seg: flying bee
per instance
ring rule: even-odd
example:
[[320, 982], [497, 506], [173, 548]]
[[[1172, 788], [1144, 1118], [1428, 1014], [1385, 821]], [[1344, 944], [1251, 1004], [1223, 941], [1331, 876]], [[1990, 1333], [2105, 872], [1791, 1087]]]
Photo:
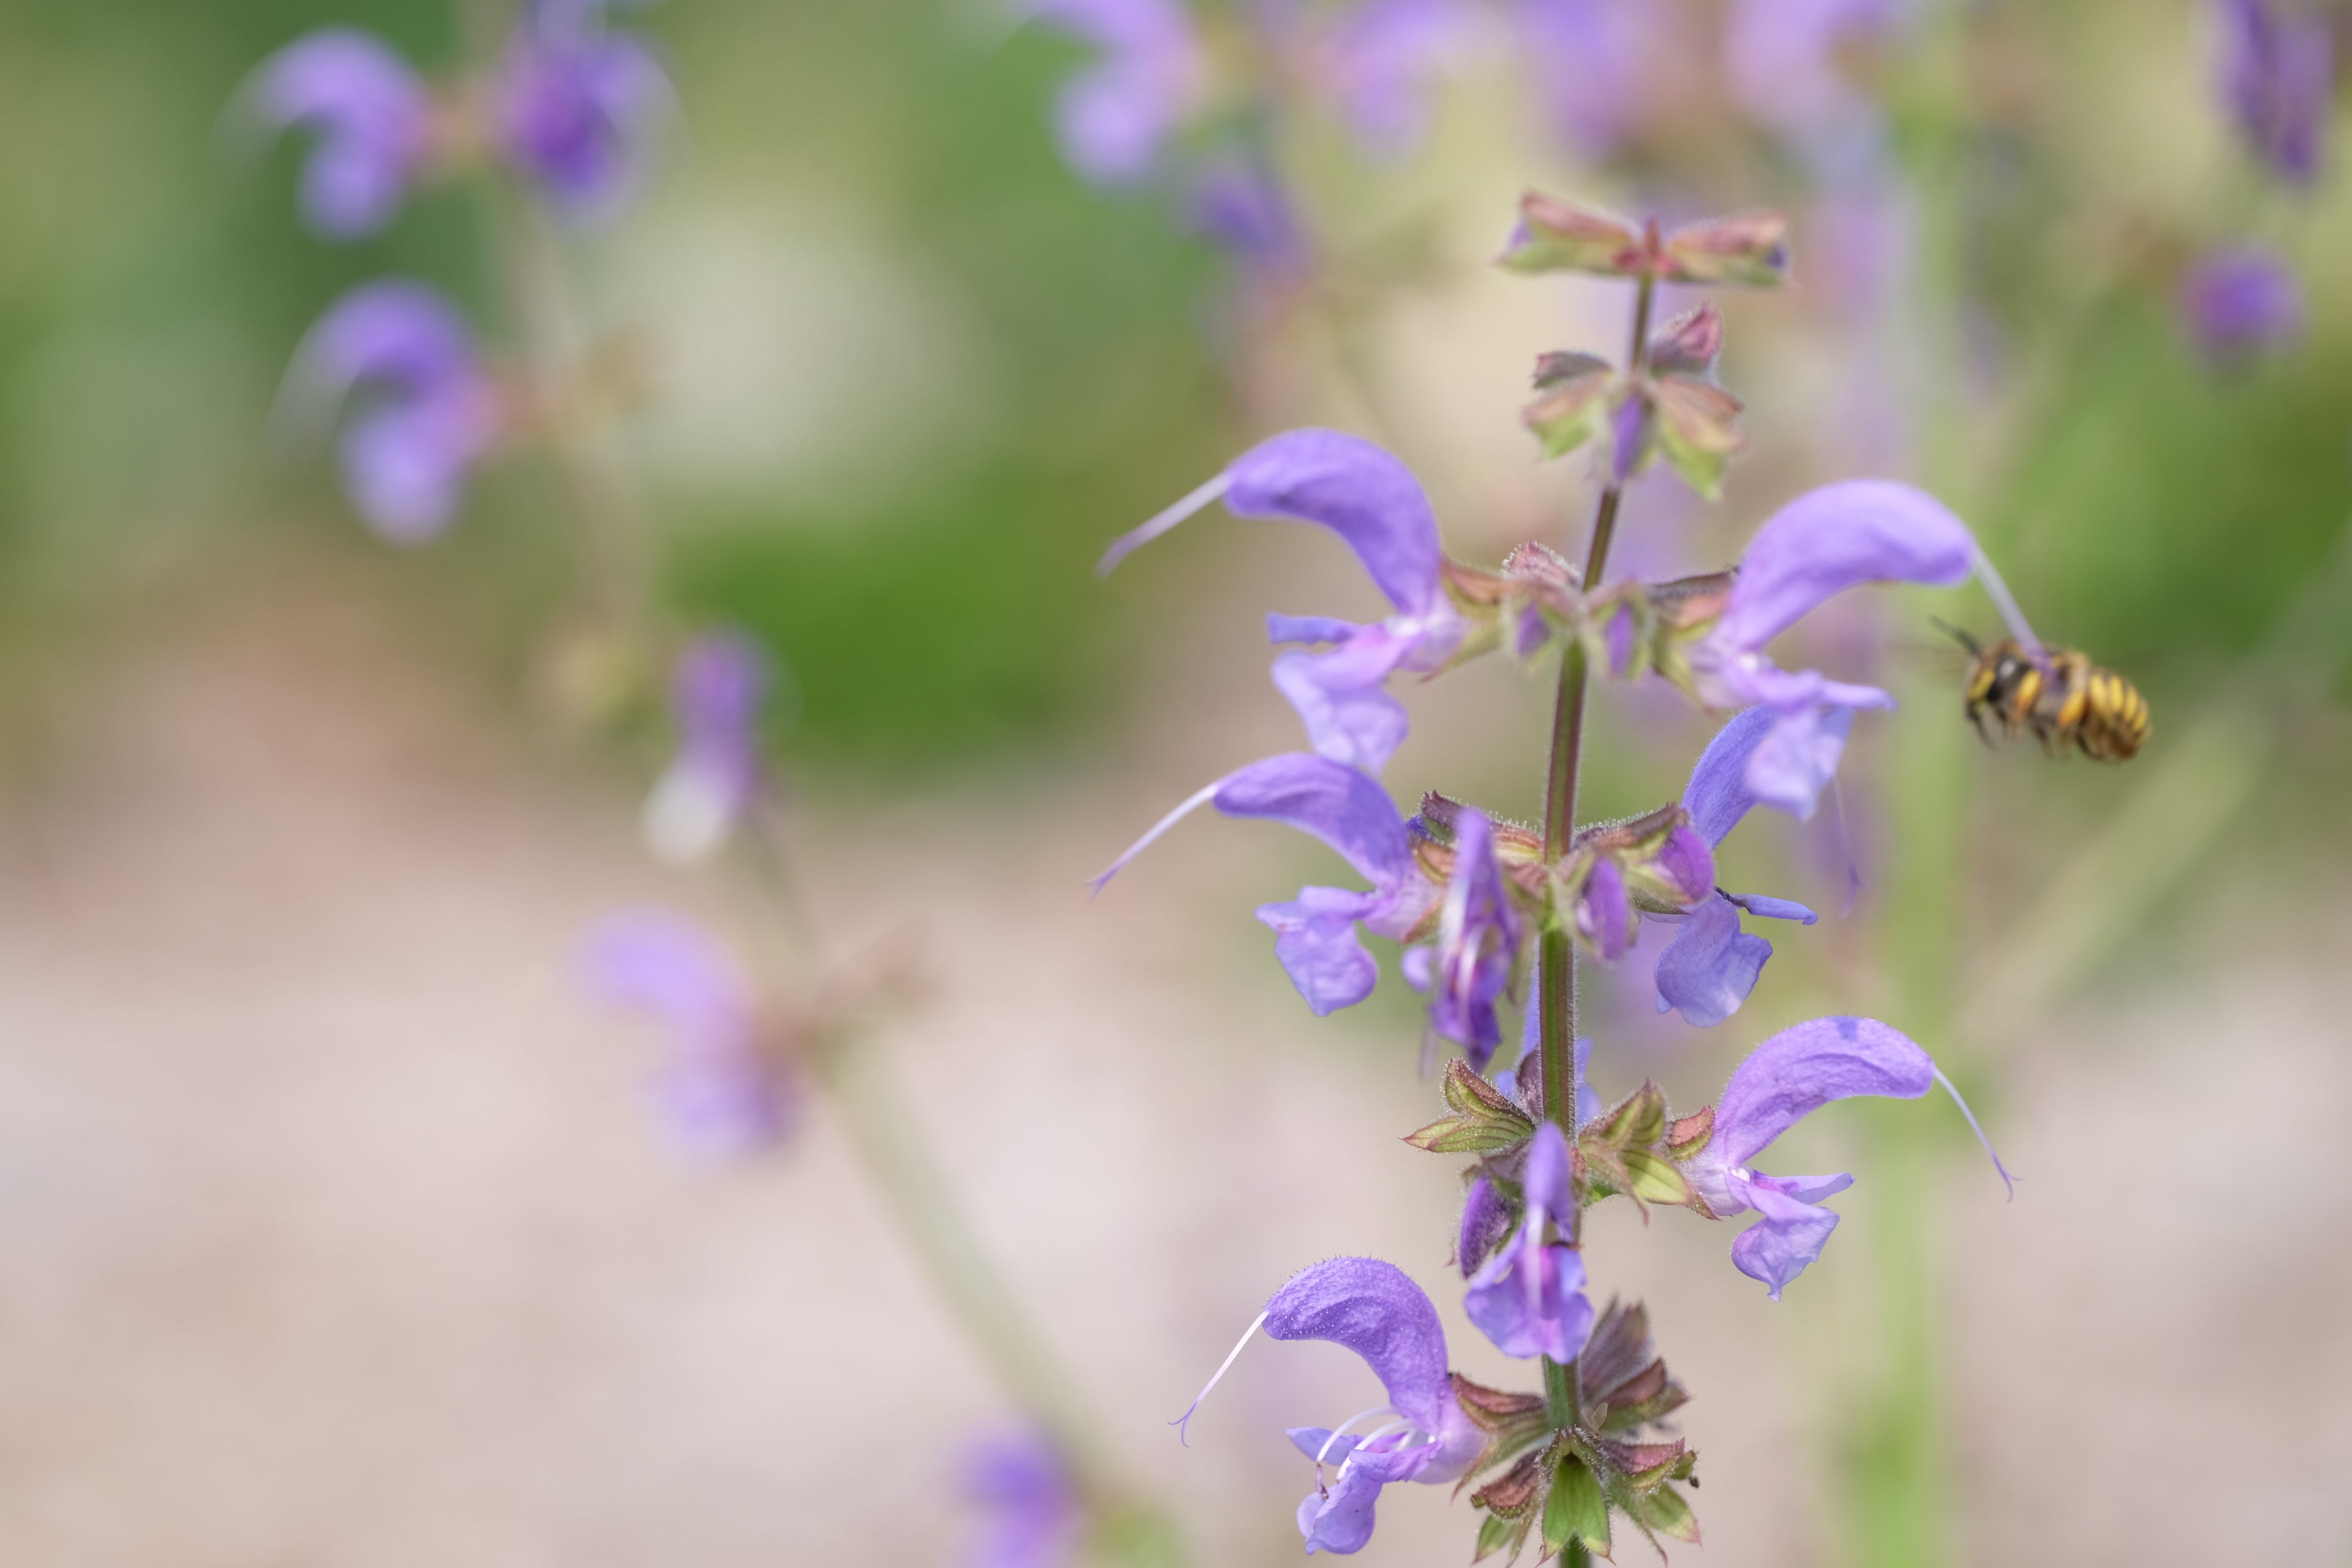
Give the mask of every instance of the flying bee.
[[2014, 638], [1985, 646], [1960, 628], [1944, 626], [1971, 658], [1964, 689], [1964, 713], [1990, 745], [1989, 715], [2012, 738], [2030, 729], [2048, 751], [2072, 744], [2094, 760], [2121, 763], [2136, 755], [2149, 731], [2149, 707], [2136, 687], [2121, 674], [2094, 664], [2079, 650], [2048, 645], [2037, 658]]

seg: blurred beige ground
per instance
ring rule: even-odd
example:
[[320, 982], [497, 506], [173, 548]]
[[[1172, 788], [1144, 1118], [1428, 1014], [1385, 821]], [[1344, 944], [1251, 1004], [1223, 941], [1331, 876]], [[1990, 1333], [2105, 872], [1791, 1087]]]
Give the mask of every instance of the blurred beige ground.
[[[931, 1301], [822, 1110], [779, 1158], [731, 1171], [682, 1166], [652, 1138], [637, 1096], [655, 1043], [582, 1004], [570, 968], [580, 928], [611, 904], [657, 897], [723, 912], [724, 893], [651, 868], [635, 844], [627, 794], [513, 740], [367, 591], [329, 572], [297, 595], [256, 595], [195, 613], [83, 679], [77, 717], [21, 796], [0, 897], [0, 1563], [184, 1568], [893, 1563], [950, 1561], [959, 1518], [944, 1484], [960, 1442], [1005, 1410]], [[971, 1209], [1110, 1415], [1123, 1459], [1177, 1505], [1205, 1565], [1296, 1562], [1291, 1511], [1307, 1477], [1278, 1430], [1370, 1404], [1361, 1366], [1329, 1347], [1254, 1345], [1179, 1447], [1166, 1425], [1289, 1269], [1336, 1251], [1389, 1255], [1433, 1289], [1465, 1370], [1501, 1382], [1515, 1374], [1464, 1329], [1444, 1267], [1454, 1187], [1441, 1164], [1392, 1140], [1427, 1115], [1401, 1009], [1317, 1023], [1287, 990], [1246, 910], [1315, 862], [1270, 833], [1198, 831], [1090, 908], [1078, 880], [1184, 786], [1166, 779], [1002, 784], [901, 805], [888, 824], [816, 800], [808, 878], [848, 945], [908, 931], [939, 976], [933, 1003], [887, 1042]], [[2086, 1004], [2020, 1048], [1993, 1129], [2025, 1183], [2016, 1205], [1954, 1144], [1937, 1242], [1954, 1326], [1958, 1515], [1974, 1562], [2050, 1564], [2343, 1562], [2352, 1532], [2341, 1477], [2352, 1467], [2352, 1193], [2337, 1117], [2352, 1093], [2344, 952], [2352, 905], [2290, 921], [2266, 911], [2216, 971]], [[1612, 1212], [1595, 1226], [1598, 1283], [1651, 1296], [1703, 1453], [1704, 1563], [1801, 1565], [1830, 1558], [1818, 1385], [1859, 1352], [1842, 1333], [1872, 1250], [1868, 1173], [1836, 1243], [1779, 1308], [1727, 1266], [1726, 1227]], [[1392, 1489], [1367, 1564], [1466, 1562], [1469, 1517], [1437, 1488]], [[1707, 1094], [1713, 1057], [1673, 1063], [1686, 1100]]]

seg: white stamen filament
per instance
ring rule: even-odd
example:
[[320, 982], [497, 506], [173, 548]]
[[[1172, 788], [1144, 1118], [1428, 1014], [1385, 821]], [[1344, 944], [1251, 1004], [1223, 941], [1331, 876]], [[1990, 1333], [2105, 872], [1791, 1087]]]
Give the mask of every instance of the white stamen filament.
[[1129, 552], [1166, 532], [1198, 511], [1222, 498], [1231, 485], [1230, 472], [1222, 472], [1144, 523], [1116, 540], [1097, 563], [1097, 575], [1107, 576]]
[[1169, 813], [1127, 849], [1106, 870], [1088, 879], [1090, 902], [1108, 881], [1145, 849], [1192, 812], [1209, 801], [1226, 780], [1220, 778], [1198, 791]]
[[1228, 1355], [1192, 1404], [1181, 1416], [1169, 1423], [1180, 1426], [1180, 1441], [1189, 1447], [1188, 1422], [1210, 1393], [1234, 1363], [1243, 1350], [1263, 1324], [1267, 1314], [1262, 1311], [1252, 1322]]
[[2011, 1202], [2014, 1197], [2014, 1179], [2006, 1169], [1977, 1119], [1959, 1091], [1938, 1066], [1932, 1068], [1936, 1079], [1950, 1094], [2004, 1182]]
[[[1329, 1431], [1325, 1441], [1318, 1449], [1314, 1459], [1318, 1471], [1318, 1488], [1321, 1484], [1321, 1469], [1331, 1448], [1347, 1431], [1357, 1423], [1375, 1415], [1398, 1414], [1391, 1405], [1384, 1404], [1358, 1412]], [[1368, 1442], [1380, 1434], [1375, 1433], [1363, 1439]], [[1381, 1429], [1384, 1431], [1395, 1429], [1393, 1426]]]
[[1975, 572], [2013, 637], [2029, 657], [2039, 664], [2046, 660], [2043, 647], [2034, 634], [2000, 574], [1979, 545], [1971, 544]]
[[[1363, 1440], [1341, 1465], [1333, 1478], [1333, 1485], [1342, 1480], [1358, 1458], [1376, 1440], [1392, 1432], [1410, 1431], [1422, 1437], [1421, 1447], [1433, 1447], [1441, 1441], [1437, 1435], [1424, 1432], [1414, 1423], [1409, 1420], [1398, 1420], [1366, 1435]], [[1319, 1493], [1328, 1496], [1328, 1488], [1321, 1480], [1319, 1462], [1318, 1483]]]

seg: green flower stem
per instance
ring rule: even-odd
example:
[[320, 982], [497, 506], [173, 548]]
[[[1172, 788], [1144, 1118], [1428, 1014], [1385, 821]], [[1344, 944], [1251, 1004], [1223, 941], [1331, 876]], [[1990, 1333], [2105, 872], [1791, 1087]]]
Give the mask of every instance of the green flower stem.
[[[1566, 926], [1555, 918], [1541, 932], [1538, 990], [1539, 1064], [1546, 1112], [1573, 1143], [1577, 1131], [1577, 1087], [1574, 1054], [1577, 960], [1573, 941]], [[1562, 655], [1549, 768], [1544, 824], [1544, 857], [1554, 867], [1565, 857], [1573, 837], [1589, 662], [1581, 637], [1570, 640]], [[1612, 482], [1601, 491], [1580, 584], [1587, 591], [1598, 585], [1606, 565], [1622, 500], [1622, 485]], [[1572, 1425], [1577, 1407], [1574, 1363], [1559, 1363], [1544, 1359], [1547, 1401], [1555, 1426]], [[1655, 282], [1645, 273], [1638, 286], [1627, 361], [1630, 374], [1639, 374], [1645, 362]], [[1580, 1201], [1577, 1212], [1562, 1218], [1571, 1244], [1580, 1232]]]

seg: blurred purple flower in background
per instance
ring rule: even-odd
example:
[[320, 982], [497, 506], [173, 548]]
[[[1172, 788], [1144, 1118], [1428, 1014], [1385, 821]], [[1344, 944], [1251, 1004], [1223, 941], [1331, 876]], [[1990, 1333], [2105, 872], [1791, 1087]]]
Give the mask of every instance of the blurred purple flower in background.
[[1762, 649], [1822, 602], [1850, 587], [1888, 580], [1951, 587], [1968, 579], [1978, 559], [1974, 538], [1962, 521], [1934, 498], [1913, 487], [1890, 481], [1852, 480], [1819, 488], [1785, 505], [1760, 527], [1743, 558], [1722, 615], [1690, 650], [1689, 662], [1700, 700], [1716, 708], [1768, 705], [1776, 718], [1749, 755], [1744, 783], [1756, 800], [1807, 820], [1837, 766], [1853, 710], [1892, 708], [1895, 699], [1878, 688], [1832, 681], [1817, 670], [1784, 671]]
[[1474, 35], [1478, 15], [1462, 0], [1362, 0], [1338, 18], [1312, 50], [1311, 72], [1366, 150], [1378, 155], [1396, 155], [1412, 150], [1424, 135], [1432, 100], [1440, 76], [1459, 59]]
[[[1801, 903], [1765, 896], [1728, 894], [1717, 887], [1682, 917], [1651, 917], [1675, 920], [1676, 932], [1654, 967], [1658, 1011], [1678, 1010], [1688, 1024], [1711, 1028], [1737, 1012], [1753, 989], [1773, 948], [1767, 940], [1742, 932], [1740, 912], [1813, 925], [1817, 916]], [[1759, 800], [1748, 779], [1750, 759], [1780, 721], [1773, 710], [1759, 706], [1745, 710], [1713, 738], [1695, 767], [1683, 797], [1693, 827], [1712, 850]], [[1827, 721], [1841, 743], [1852, 712], [1839, 710]]]
[[2277, 255], [2252, 246], [2213, 250], [2196, 258], [2184, 271], [2177, 293], [2181, 318], [2200, 353], [2218, 366], [2241, 363], [2263, 352], [2290, 346], [2301, 337], [2306, 321], [2303, 289], [2291, 268]]
[[1541, 1355], [1560, 1363], [1571, 1362], [1582, 1348], [1594, 1322], [1594, 1311], [1584, 1291], [1585, 1270], [1576, 1248], [1543, 1240], [1549, 1223], [1571, 1219], [1577, 1207], [1567, 1139], [1558, 1125], [1547, 1120], [1537, 1127], [1523, 1169], [1524, 1214], [1516, 1236], [1484, 1262], [1470, 1279], [1464, 1302], [1465, 1315], [1507, 1355], [1522, 1358]]
[[613, 917], [593, 930], [583, 948], [586, 981], [596, 994], [612, 1004], [646, 1013], [665, 1026], [671, 1052], [655, 1084], [657, 1110], [673, 1141], [687, 1153], [711, 1158], [731, 1158], [757, 1152], [782, 1139], [793, 1117], [789, 1082], [762, 1049], [758, 1010], [749, 982], [717, 939], [694, 921], [662, 910], [639, 910]]
[[2333, 29], [2329, 16], [2316, 5], [2295, 5], [2290, 0], [2215, 0], [2220, 36], [2219, 81], [2226, 107], [2258, 154], [2282, 177], [2298, 185], [2309, 185], [2316, 176], [2333, 104]]
[[1605, 158], [1640, 123], [1659, 63], [1671, 46], [1675, 19], [1666, 0], [1517, 0], [1512, 16], [1543, 109], [1556, 134], [1588, 158]]
[[337, 407], [348, 395], [356, 402], [340, 442], [341, 467], [349, 500], [378, 533], [397, 542], [413, 543], [436, 536], [453, 518], [468, 469], [498, 441], [504, 422], [500, 396], [478, 359], [471, 334], [455, 306], [437, 291], [417, 281], [396, 279], [365, 284], [345, 295], [313, 325], [297, 353], [285, 393], [299, 413]]
[[1443, 554], [1434, 514], [1418, 481], [1399, 459], [1370, 441], [1337, 431], [1307, 427], [1273, 437], [1237, 458], [1225, 471], [1111, 545], [1097, 566], [1106, 574], [1134, 550], [1219, 499], [1236, 518], [1300, 521], [1330, 529], [1349, 544], [1396, 612], [1377, 624], [1360, 625], [1328, 616], [1268, 616], [1269, 637], [1276, 643], [1328, 643], [1332, 650], [1325, 654], [1285, 653], [1274, 661], [1273, 681], [1298, 711], [1316, 752], [1377, 775], [1409, 731], [1406, 711], [1384, 689], [1392, 672], [1438, 669], [1458, 647], [1466, 628], [1442, 587]]
[[1193, 229], [1217, 245], [1245, 275], [1258, 281], [1280, 282], [1304, 272], [1312, 258], [1307, 237], [1288, 192], [1272, 170], [1254, 159], [1224, 157], [1211, 161], [1192, 177], [1188, 195], [1187, 217]]
[[1182, 0], [1028, 0], [1027, 14], [1073, 35], [1097, 49], [1098, 58], [1064, 86], [1056, 105], [1057, 128], [1065, 159], [1084, 177], [1105, 184], [1133, 184], [1151, 172], [1169, 140], [1190, 114], [1204, 87], [1205, 62]]
[[[1762, 1217], [1733, 1242], [1732, 1258], [1739, 1271], [1768, 1285], [1772, 1300], [1820, 1254], [1840, 1217], [1818, 1202], [1852, 1185], [1852, 1175], [1774, 1177], [1749, 1168], [1749, 1162], [1807, 1114], [1836, 1100], [1864, 1095], [1916, 1099], [1941, 1080], [1982, 1141], [1984, 1136], [1963, 1101], [1924, 1049], [1897, 1031], [1874, 1019], [1836, 1016], [1797, 1025], [1768, 1039], [1738, 1065], [1716, 1106], [1711, 1136], [1703, 1150], [1685, 1163], [1685, 1174], [1716, 1217], [1729, 1217], [1752, 1208]], [[2010, 1177], [1992, 1156], [2006, 1184]]]
[[1884, 38], [1900, 18], [1904, 0], [1732, 0], [1724, 22], [1724, 60], [1728, 83], [1742, 107], [1759, 122], [1795, 136], [1876, 128], [1878, 114], [1873, 100], [1846, 77], [1840, 57], [1857, 45]]
[[299, 127], [313, 132], [316, 137], [301, 175], [299, 206], [312, 228], [330, 238], [349, 239], [373, 233], [389, 221], [427, 163], [433, 142], [433, 104], [429, 91], [403, 58], [381, 39], [353, 28], [331, 28], [309, 34], [280, 49], [259, 66], [241, 93], [239, 111], [274, 129]]
[[771, 666], [758, 642], [743, 633], [721, 630], [691, 638], [677, 656], [672, 679], [671, 709], [679, 737], [678, 751], [646, 801], [641, 821], [646, 839], [657, 857], [674, 863], [692, 863], [714, 852], [756, 799], [761, 780], [757, 721], [771, 685]]
[[633, 196], [650, 163], [654, 133], [675, 102], [667, 77], [650, 51], [634, 37], [604, 31], [600, 6], [535, 5], [519, 27], [502, 67], [497, 97], [498, 137], [506, 156], [539, 186], [557, 210], [579, 221], [593, 221], [611, 216]]
[[1064, 1462], [1050, 1442], [1038, 1433], [1024, 1429], [992, 1436], [973, 1444], [965, 1457], [960, 1491], [982, 1516], [979, 1538], [962, 1560], [968, 1568], [1057, 1568], [1071, 1559], [1085, 1531], [1085, 1510]]
[[1441, 895], [1415, 864], [1406, 826], [1384, 790], [1365, 773], [1319, 756], [1290, 752], [1264, 760], [1220, 779], [1179, 805], [1091, 881], [1097, 892], [1133, 858], [1189, 813], [1207, 803], [1227, 816], [1276, 820], [1307, 833], [1335, 850], [1374, 886], [1369, 892], [1309, 885], [1294, 901], [1260, 906], [1255, 916], [1276, 933], [1276, 955], [1318, 1016], [1358, 1004], [1369, 996], [1378, 982], [1378, 963], [1363, 947], [1356, 929], [1359, 922], [1381, 935], [1405, 941], [1424, 923]]

